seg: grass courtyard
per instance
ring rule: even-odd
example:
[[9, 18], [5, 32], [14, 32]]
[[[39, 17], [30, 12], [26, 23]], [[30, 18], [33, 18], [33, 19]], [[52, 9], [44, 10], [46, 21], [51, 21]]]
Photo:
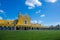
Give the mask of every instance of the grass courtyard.
[[0, 29], [0, 40], [60, 40], [60, 31], [58, 30], [16, 30], [18, 31], [14, 30], [16, 31], [12, 30], [3, 30], [1, 31]]

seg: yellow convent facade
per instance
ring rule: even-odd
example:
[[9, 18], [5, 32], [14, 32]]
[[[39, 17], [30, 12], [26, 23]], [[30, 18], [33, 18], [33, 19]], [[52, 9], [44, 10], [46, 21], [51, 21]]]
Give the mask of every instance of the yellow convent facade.
[[25, 26], [29, 27], [31, 25], [30, 20], [30, 19], [27, 15], [26, 13], [23, 17], [21, 14], [22, 13], [19, 13], [18, 18], [17, 26]]
[[42, 27], [41, 24], [33, 24], [29, 21], [31, 21], [31, 19], [27, 14], [23, 15], [19, 12], [18, 15], [18, 19], [11, 21], [13, 20], [0, 20], [0, 26], [5, 27], [13, 27], [19, 29], [23, 29], [36, 28], [41, 28]]

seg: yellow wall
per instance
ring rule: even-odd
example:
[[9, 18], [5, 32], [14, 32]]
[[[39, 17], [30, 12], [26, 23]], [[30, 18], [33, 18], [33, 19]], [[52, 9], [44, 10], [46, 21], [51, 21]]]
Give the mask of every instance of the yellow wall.
[[[18, 23], [17, 24], [18, 26], [30, 26], [30, 18], [25, 14], [23, 17], [20, 13], [19, 15], [18, 18]], [[24, 23], [24, 22], [26, 19], [27, 23], [26, 25]]]
[[31, 24], [31, 27], [34, 27], [37, 28], [35, 27], [40, 28], [42, 27], [41, 24]]
[[12, 22], [13, 24], [13, 21], [5, 20], [0, 20], [0, 26], [13, 26]]
[[[40, 27], [38, 28], [42, 27], [41, 24], [31, 24], [30, 21], [30, 17], [26, 14], [22, 16], [19, 12], [18, 17], [17, 21], [18, 19], [17, 24], [16, 24], [15, 24], [15, 20], [14, 21], [8, 20], [0, 20], [0, 26], [14, 26], [14, 24], [16, 25], [15, 26], [21, 27], [19, 26], [30, 27]], [[27, 24], [24, 23], [25, 19], [27, 22]]]
[[[30, 26], [30, 19], [26, 14], [23, 16], [20, 14], [18, 14], [18, 20], [17, 18], [18, 21], [16, 25], [15, 23], [15, 25], [20, 26]], [[3, 26], [14, 26], [14, 25], [15, 22], [10, 20], [0, 20], [0, 25]], [[27, 24], [24, 24], [25, 19], [27, 22]]]

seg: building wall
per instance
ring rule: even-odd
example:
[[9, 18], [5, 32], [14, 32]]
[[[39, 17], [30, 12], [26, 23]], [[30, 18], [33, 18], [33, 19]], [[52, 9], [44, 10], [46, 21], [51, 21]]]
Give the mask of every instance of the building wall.
[[[20, 14], [19, 13], [18, 20], [17, 26], [25, 26], [29, 27], [31, 25], [30, 20], [31, 19], [27, 16], [29, 15], [24, 14], [26, 15], [23, 16]], [[25, 24], [25, 21], [27, 21], [27, 24]]]
[[14, 26], [13, 21], [7, 20], [0, 20], [0, 26]]
[[[42, 28], [41, 24], [31, 24], [30, 21], [31, 20], [29, 16], [27, 14], [23, 15], [22, 16], [19, 12], [18, 17], [18, 19], [15, 19], [18, 21], [13, 20], [15, 21], [7, 20], [0, 20], [0, 26], [14, 26], [18, 27], [16, 26], [21, 27], [19, 26], [28, 27], [33, 27], [38, 28], [36, 27], [41, 28]], [[25, 21], [27, 21], [27, 24], [25, 24]]]
[[41, 24], [31, 24], [32, 27], [37, 28], [41, 28], [42, 27]]

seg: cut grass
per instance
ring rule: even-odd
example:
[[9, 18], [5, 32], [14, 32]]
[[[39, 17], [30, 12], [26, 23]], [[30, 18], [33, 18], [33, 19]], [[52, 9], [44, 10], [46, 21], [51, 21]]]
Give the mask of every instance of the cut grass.
[[20, 30], [16, 31], [15, 29], [15, 31], [11, 30], [9, 30], [11, 31], [7, 30], [2, 31], [4, 30], [0, 31], [0, 40], [60, 40], [60, 31], [58, 30]]

